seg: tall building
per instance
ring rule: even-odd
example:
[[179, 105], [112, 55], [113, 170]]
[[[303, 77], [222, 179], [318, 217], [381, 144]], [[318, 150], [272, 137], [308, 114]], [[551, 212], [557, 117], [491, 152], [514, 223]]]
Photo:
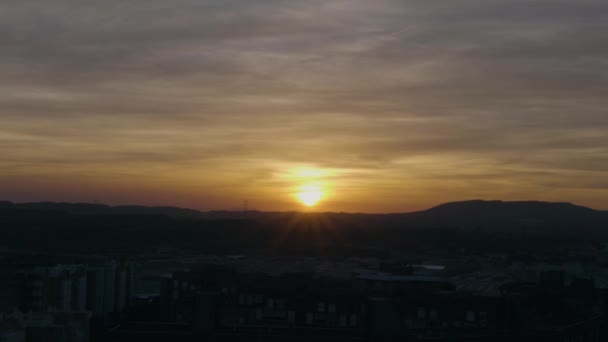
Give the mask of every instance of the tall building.
[[108, 263], [104, 268], [104, 277], [105, 281], [104, 292], [104, 313], [112, 313], [116, 311], [116, 271], [117, 267], [115, 263]]
[[87, 271], [87, 291], [86, 308], [93, 313], [94, 316], [102, 316], [105, 312], [104, 304], [105, 288], [105, 271], [103, 267], [90, 267]]
[[116, 271], [115, 284], [115, 311], [119, 312], [123, 312], [127, 305], [128, 296], [127, 277], [128, 269], [126, 265], [119, 265]]
[[89, 311], [96, 317], [101, 317], [110, 314], [124, 311], [133, 300], [135, 293], [135, 274], [134, 266], [130, 264], [110, 262], [99, 265], [90, 266], [84, 265], [60, 265], [52, 267], [41, 267], [23, 271], [19, 274], [20, 290], [20, 308], [25, 311], [41, 312], [50, 310], [55, 311]]

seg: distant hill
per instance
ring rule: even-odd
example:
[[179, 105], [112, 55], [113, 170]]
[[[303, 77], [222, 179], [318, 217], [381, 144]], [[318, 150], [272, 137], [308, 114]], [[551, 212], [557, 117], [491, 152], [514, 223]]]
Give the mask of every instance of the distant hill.
[[608, 212], [595, 210], [569, 203], [528, 201], [519, 201], [511, 202], [474, 200], [470, 201], [445, 203], [427, 210], [406, 215], [413, 224], [457, 227], [465, 229], [481, 229], [506, 232], [515, 229], [523, 229], [544, 234], [569, 234], [579, 232], [589, 232], [604, 233], [608, 232]]
[[420, 212], [385, 214], [266, 212], [203, 212], [195, 210], [170, 207], [119, 206], [77, 203], [20, 203], [0, 202], [0, 247], [33, 250], [92, 252], [133, 252], [161, 247], [170, 247], [197, 250], [203, 253], [263, 253], [359, 255], [383, 253], [389, 250], [457, 250], [461, 248], [490, 250], [536, 248], [559, 248], [559, 244], [580, 241], [608, 241], [608, 213], [567, 203], [476, 201], [446, 203]]
[[[493, 231], [506, 231], [523, 228], [542, 230], [546, 228], [552, 228], [554, 233], [574, 229], [589, 229], [608, 230], [608, 211], [599, 211], [569, 203], [529, 201], [494, 201], [472, 200], [466, 201], [445, 203], [423, 211], [407, 213], [377, 214], [343, 213], [322, 213], [326, 216], [345, 219], [354, 218], [362, 224], [379, 225], [387, 227], [428, 227], [468, 229], [481, 229]], [[23, 203], [0, 202], [0, 208], [27, 209], [45, 211], [59, 211], [74, 215], [140, 215], [163, 216], [175, 219], [213, 220], [250, 219], [262, 222], [279, 222], [296, 214], [314, 216], [314, 213], [264, 212], [254, 211], [245, 213], [229, 211], [211, 211], [207, 212], [168, 206], [156, 207], [129, 205], [131, 206], [111, 206], [102, 204], [45, 202]]]
[[173, 207], [168, 207], [130, 206], [111, 206], [102, 204], [80, 203], [39, 202], [29, 203], [22, 203], [0, 202], [0, 208], [31, 209], [45, 211], [60, 211], [76, 215], [157, 215], [180, 219], [201, 219], [206, 217], [202, 212], [192, 209], [188, 209]]

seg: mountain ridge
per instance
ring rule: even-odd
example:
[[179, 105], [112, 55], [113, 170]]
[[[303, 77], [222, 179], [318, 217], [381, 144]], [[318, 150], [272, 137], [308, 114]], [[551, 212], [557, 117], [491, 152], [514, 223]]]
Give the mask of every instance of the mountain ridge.
[[[51, 202], [47, 201], [39, 202], [22, 202], [0, 201], [0, 208], [5, 208], [9, 207], [18, 208], [49, 210], [57, 210], [64, 211], [75, 214], [102, 214], [106, 213], [125, 214], [175, 213], [179, 216], [204, 216], [223, 213], [229, 214], [243, 212], [232, 210], [213, 210], [207, 211], [181, 207], [171, 206], [122, 205], [112, 205], [95, 203], [79, 202]], [[485, 209], [498, 206], [514, 206], [519, 205], [552, 207], [556, 209], [575, 208], [582, 210], [604, 213], [608, 213], [608, 211], [595, 209], [567, 202], [535, 201], [537, 200], [513, 201], [493, 200], [471, 199], [473, 200], [452, 201], [439, 204], [423, 210], [415, 211], [376, 213], [348, 212], [310, 212], [313, 214], [325, 213], [332, 214], [373, 215], [404, 215], [417, 214], [427, 212], [434, 212], [450, 208], [459, 209], [470, 209], [474, 205], [480, 207], [479, 209]], [[274, 214], [285, 213], [301, 213], [297, 211], [249, 211], [254, 212]]]
[[313, 218], [321, 215], [330, 218], [334, 221], [347, 222], [351, 225], [381, 228], [410, 228], [473, 229], [483, 229], [490, 232], [511, 233], [522, 230], [548, 235], [555, 234], [570, 234], [575, 230], [586, 233], [606, 232], [608, 225], [608, 211], [601, 211], [565, 202], [478, 200], [472, 200], [443, 203], [425, 210], [413, 212], [378, 214], [323, 212], [310, 212], [216, 211], [204, 211], [166, 206], [148, 206], [128, 205], [112, 206], [103, 204], [81, 203], [42, 202], [24, 203], [0, 202], [0, 208], [36, 210], [47, 212], [59, 212], [77, 216], [156, 216], [179, 220], [207, 221], [238, 220], [248, 220], [257, 222], [262, 225], [266, 224], [289, 223], [295, 216]]
[[0, 246], [45, 251], [111, 252], [131, 253], [154, 250], [159, 247], [182, 248], [207, 253], [278, 253], [308, 255], [332, 253], [342, 255], [356, 255], [368, 253], [383, 253], [387, 250], [456, 250], [460, 248], [518, 250], [525, 244], [530, 251], [536, 248], [556, 248], [565, 243], [608, 241], [608, 213], [566, 203], [525, 201], [511, 202], [475, 200], [445, 203], [420, 212], [388, 214], [267, 212], [201, 212], [194, 210], [169, 207], [121, 206], [114, 207], [98, 204], [33, 203], [17, 204], [0, 201]]

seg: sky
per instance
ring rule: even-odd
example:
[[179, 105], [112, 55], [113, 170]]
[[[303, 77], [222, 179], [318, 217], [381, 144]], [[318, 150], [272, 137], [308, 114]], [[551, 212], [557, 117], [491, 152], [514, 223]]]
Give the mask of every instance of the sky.
[[604, 0], [240, 0], [4, 0], [0, 2], [0, 199], [15, 201], [59, 201], [181, 206], [206, 210], [242, 208], [247, 199], [249, 208], [261, 210], [303, 210], [297, 193], [315, 188], [321, 198], [314, 210], [360, 212], [397, 212], [419, 210], [447, 201], [481, 199], [563, 201], [608, 210], [608, 2]]

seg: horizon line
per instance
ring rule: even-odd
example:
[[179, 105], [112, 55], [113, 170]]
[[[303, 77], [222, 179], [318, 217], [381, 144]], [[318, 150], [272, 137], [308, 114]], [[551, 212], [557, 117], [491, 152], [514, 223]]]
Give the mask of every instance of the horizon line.
[[98, 202], [81, 202], [59, 201], [22, 201], [0, 200], [0, 203], [7, 203], [20, 205], [33, 204], [73, 204], [96, 205], [112, 208], [129, 207], [160, 208], [169, 208], [194, 211], [202, 214], [207, 213], [216, 213], [220, 212], [231, 213], [258, 213], [315, 214], [346, 214], [369, 215], [385, 215], [408, 214], [426, 211], [447, 204], [474, 202], [489, 202], [512, 203], [534, 203], [557, 204], [564, 204], [596, 211], [608, 211], [608, 210], [598, 209], [577, 204], [572, 202], [562, 201], [521, 200], [502, 200], [470, 199], [468, 200], [462, 200], [443, 202], [429, 207], [425, 209], [411, 211], [393, 212], [359, 212], [337, 211], [294, 210], [263, 210], [251, 209], [247, 210], [227, 209], [222, 209], [206, 210], [170, 205], [154, 205], [132, 204], [116, 204], [116, 205]]

